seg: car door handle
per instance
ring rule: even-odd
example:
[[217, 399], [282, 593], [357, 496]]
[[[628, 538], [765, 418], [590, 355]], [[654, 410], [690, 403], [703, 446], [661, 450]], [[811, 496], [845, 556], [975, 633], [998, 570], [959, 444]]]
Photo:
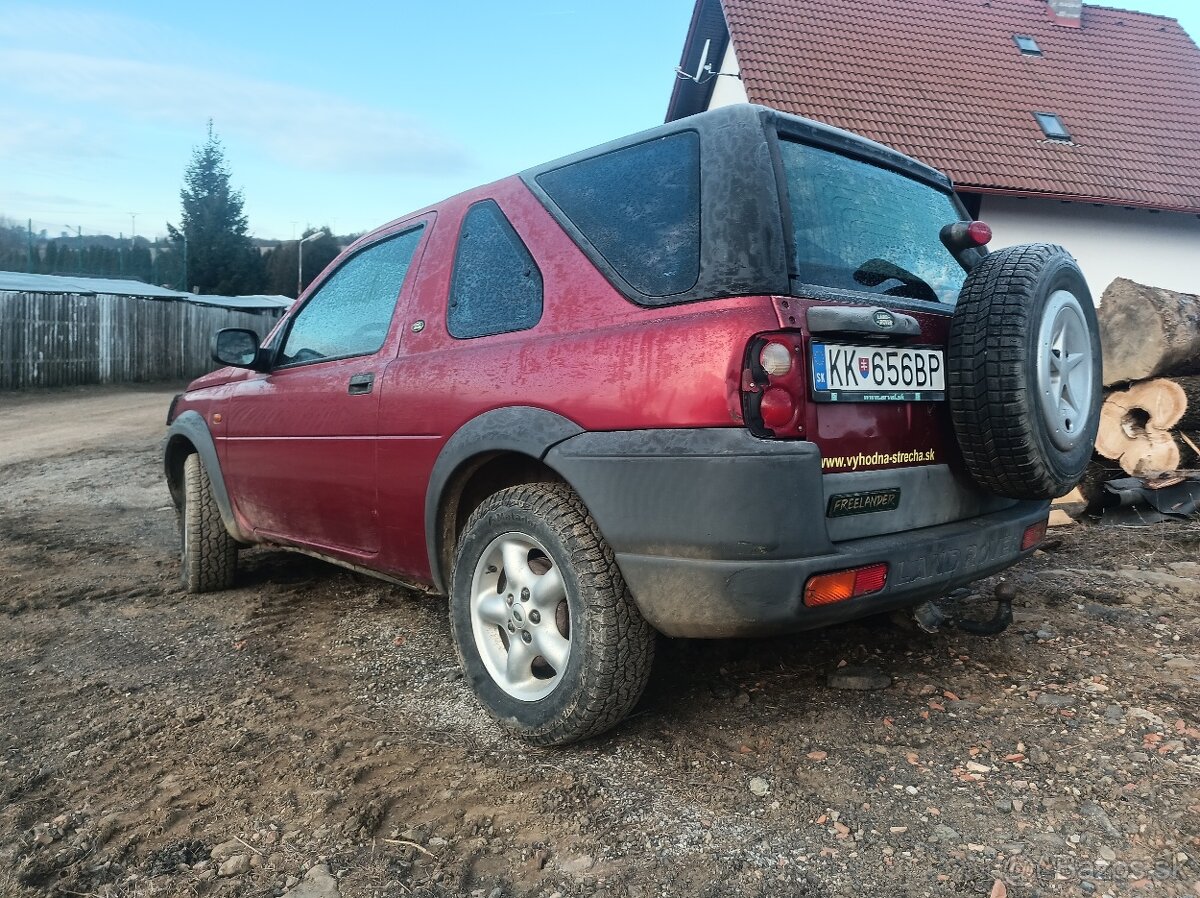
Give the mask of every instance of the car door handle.
[[353, 375], [349, 380], [348, 393], [354, 395], [368, 394], [372, 392], [374, 377], [373, 373]]

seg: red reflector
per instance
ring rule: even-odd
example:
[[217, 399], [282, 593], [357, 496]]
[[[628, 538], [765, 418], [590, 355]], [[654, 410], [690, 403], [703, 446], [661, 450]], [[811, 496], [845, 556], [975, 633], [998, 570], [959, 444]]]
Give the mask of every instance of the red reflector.
[[864, 567], [823, 574], [810, 578], [805, 588], [804, 601], [805, 605], [811, 607], [825, 605], [877, 592], [883, 589], [887, 575], [887, 563], [880, 563]]
[[1036, 524], [1031, 525], [1025, 530], [1021, 545], [1021, 552], [1035, 547], [1041, 543], [1045, 536], [1047, 528], [1047, 521], [1044, 520]]
[[855, 572], [855, 585], [854, 596], [864, 595], [880, 591], [886, 583], [887, 571], [887, 565], [882, 563], [859, 569]]
[[981, 221], [972, 221], [967, 228], [967, 235], [975, 246], [984, 246], [991, 240], [993, 235], [990, 226]]

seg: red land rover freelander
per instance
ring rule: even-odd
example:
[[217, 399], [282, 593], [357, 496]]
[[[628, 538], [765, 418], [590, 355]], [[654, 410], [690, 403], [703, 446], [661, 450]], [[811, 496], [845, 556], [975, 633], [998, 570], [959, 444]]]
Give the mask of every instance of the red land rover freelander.
[[392, 580], [427, 584], [448, 596], [453, 636], [468, 682], [499, 723], [530, 742], [553, 745], [593, 735], [615, 725], [637, 702], [650, 671], [656, 631], [673, 636], [714, 637], [795, 631], [929, 601], [1011, 565], [1034, 549], [1044, 534], [1049, 499], [1072, 488], [1090, 455], [1098, 419], [1100, 355], [1092, 299], [1074, 260], [1060, 247], [1038, 244], [987, 252], [988, 228], [969, 218], [944, 175], [867, 139], [761, 107], [742, 105], [703, 113], [538, 167], [402, 217], [359, 240], [330, 265], [265, 340], [245, 329], [219, 332], [212, 354], [223, 367], [191, 384], [171, 407], [164, 468], [181, 519], [183, 582], [195, 593], [231, 586], [239, 548], [253, 543], [292, 548]]

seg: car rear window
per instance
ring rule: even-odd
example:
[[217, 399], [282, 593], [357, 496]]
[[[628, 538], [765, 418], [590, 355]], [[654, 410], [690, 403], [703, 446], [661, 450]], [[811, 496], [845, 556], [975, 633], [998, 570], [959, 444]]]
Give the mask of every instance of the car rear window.
[[699, 275], [700, 211], [699, 140], [696, 132], [686, 131], [577, 162], [537, 176], [537, 183], [620, 277], [646, 297], [663, 297], [685, 292], [696, 284]]
[[781, 140], [780, 145], [793, 229], [793, 253], [798, 276], [802, 283], [954, 305], [966, 273], [938, 238], [942, 226], [964, 218], [950, 195], [897, 172], [795, 141]]

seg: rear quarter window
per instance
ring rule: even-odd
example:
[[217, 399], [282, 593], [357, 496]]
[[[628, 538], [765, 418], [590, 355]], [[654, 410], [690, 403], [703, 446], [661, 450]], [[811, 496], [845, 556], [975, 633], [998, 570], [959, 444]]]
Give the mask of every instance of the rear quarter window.
[[635, 290], [648, 297], [664, 297], [685, 292], [696, 284], [699, 274], [700, 240], [700, 195], [699, 138], [694, 131], [686, 131], [580, 161], [537, 176], [537, 183], [615, 272]]
[[495, 201], [485, 200], [471, 206], [464, 217], [456, 250], [447, 314], [447, 327], [453, 337], [463, 339], [519, 331], [533, 327], [541, 318], [543, 306], [543, 281], [541, 273], [524, 243]]

